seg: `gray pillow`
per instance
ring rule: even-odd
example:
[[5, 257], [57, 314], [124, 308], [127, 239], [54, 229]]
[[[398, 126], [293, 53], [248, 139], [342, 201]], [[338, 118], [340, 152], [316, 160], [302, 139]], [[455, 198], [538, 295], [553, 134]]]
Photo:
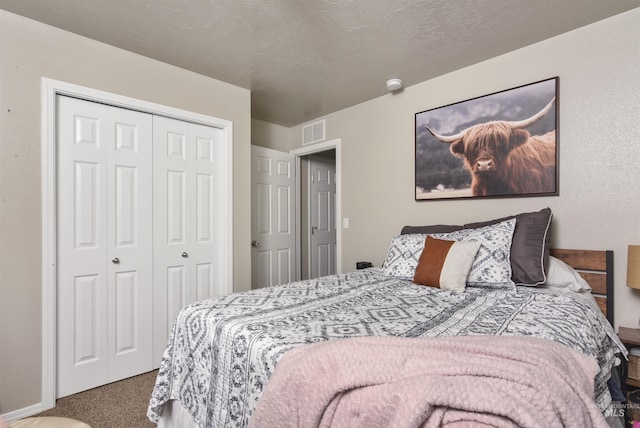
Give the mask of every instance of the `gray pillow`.
[[408, 234], [421, 234], [444, 233], [448, 233], [460, 230], [466, 228], [461, 225], [429, 225], [427, 226], [404, 226], [401, 231], [401, 235]]

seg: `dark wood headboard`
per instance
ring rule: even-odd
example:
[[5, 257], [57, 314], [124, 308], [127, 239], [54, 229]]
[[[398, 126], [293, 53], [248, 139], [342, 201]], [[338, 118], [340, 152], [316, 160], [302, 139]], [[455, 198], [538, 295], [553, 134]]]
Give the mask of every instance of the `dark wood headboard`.
[[591, 286], [593, 294], [600, 308], [611, 324], [614, 325], [614, 309], [613, 305], [614, 301], [613, 296], [614, 291], [613, 280], [613, 251], [608, 250], [604, 251], [588, 250], [556, 249], [551, 249], [551, 255], [563, 261], [575, 269], [587, 282]]

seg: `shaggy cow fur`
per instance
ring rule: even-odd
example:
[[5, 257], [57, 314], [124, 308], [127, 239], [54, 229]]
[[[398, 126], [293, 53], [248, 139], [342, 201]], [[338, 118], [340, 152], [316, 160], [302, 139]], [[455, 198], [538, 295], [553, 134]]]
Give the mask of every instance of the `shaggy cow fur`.
[[471, 172], [472, 178], [471, 188], [474, 196], [483, 196], [509, 194], [548, 193], [555, 192], [556, 135], [554, 130], [541, 136], [530, 136], [529, 132], [523, 129], [513, 129], [505, 122], [490, 122], [471, 127], [464, 133], [463, 137], [451, 144], [450, 151], [455, 155], [464, 159], [465, 167]]

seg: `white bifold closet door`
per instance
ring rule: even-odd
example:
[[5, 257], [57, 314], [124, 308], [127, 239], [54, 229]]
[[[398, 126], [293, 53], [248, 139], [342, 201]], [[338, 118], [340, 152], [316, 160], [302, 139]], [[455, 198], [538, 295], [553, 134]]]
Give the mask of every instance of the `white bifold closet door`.
[[226, 261], [220, 236], [228, 226], [225, 208], [217, 201], [229, 200], [222, 192], [229, 188], [222, 178], [227, 158], [223, 157], [224, 129], [217, 128], [63, 96], [58, 96], [58, 397], [64, 396], [148, 371], [159, 366], [176, 314], [184, 305], [229, 292]]
[[147, 371], [152, 370], [152, 273], [152, 115], [71, 98], [58, 96], [58, 272], [58, 398]]
[[185, 305], [225, 293], [226, 288], [221, 261], [220, 247], [216, 241], [215, 231], [224, 228], [219, 207], [214, 202], [222, 199], [220, 193], [226, 187], [216, 177], [220, 176], [220, 159], [218, 149], [221, 145], [222, 133], [220, 129], [158, 116], [154, 116], [154, 277], [154, 356], [155, 368], [159, 365], [174, 321], [179, 310]]

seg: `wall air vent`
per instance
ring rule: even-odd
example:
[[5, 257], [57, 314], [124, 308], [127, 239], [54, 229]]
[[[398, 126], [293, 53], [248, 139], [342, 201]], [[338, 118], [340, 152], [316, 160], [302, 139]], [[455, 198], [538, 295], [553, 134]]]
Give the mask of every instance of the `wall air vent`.
[[325, 140], [325, 119], [319, 121], [311, 123], [302, 127], [302, 144], [305, 145], [311, 144]]

